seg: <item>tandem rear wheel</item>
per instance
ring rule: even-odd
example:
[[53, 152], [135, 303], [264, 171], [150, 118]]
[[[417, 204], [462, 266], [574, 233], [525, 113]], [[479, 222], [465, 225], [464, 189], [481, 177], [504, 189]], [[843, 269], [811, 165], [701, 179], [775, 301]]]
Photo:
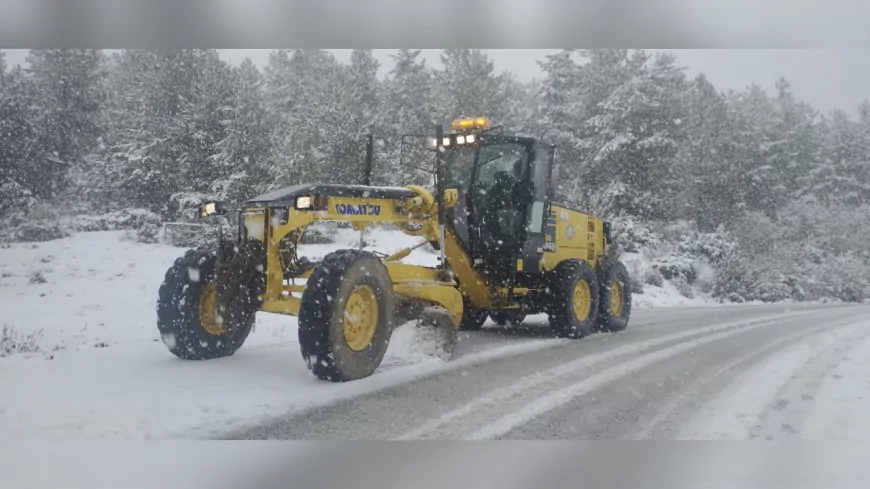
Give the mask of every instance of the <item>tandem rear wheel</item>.
[[600, 302], [598, 314], [598, 328], [603, 331], [610, 332], [622, 331], [627, 327], [631, 311], [632, 301], [630, 278], [625, 266], [619, 261], [604, 258], [600, 263], [597, 271], [600, 293]]
[[577, 339], [587, 336], [596, 330], [599, 301], [598, 279], [594, 270], [587, 262], [580, 260], [566, 260], [558, 265], [554, 271], [550, 282], [551, 297], [549, 308], [549, 314], [550, 326], [557, 337]]
[[631, 311], [632, 301], [629, 276], [624, 265], [617, 260], [603, 258], [594, 270], [585, 260], [568, 260], [558, 265], [554, 271], [550, 281], [551, 299], [549, 306], [550, 325], [556, 336], [567, 338], [582, 338], [596, 331], [615, 332], [623, 330], [627, 327]]

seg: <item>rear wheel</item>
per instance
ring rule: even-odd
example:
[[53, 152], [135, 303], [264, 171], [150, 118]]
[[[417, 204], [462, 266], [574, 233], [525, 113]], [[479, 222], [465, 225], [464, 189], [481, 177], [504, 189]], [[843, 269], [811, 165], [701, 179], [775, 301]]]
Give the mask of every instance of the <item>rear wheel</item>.
[[490, 313], [490, 318], [497, 324], [501, 326], [517, 326], [521, 325], [527, 315], [520, 310], [502, 310]]
[[598, 326], [601, 330], [611, 332], [622, 331], [627, 327], [631, 311], [632, 301], [630, 282], [630, 278], [626, 269], [621, 262], [614, 260], [606, 260], [601, 263], [598, 274], [600, 286], [600, 303], [598, 319]]
[[320, 379], [338, 382], [354, 380], [370, 376], [380, 364], [386, 352], [394, 324], [395, 299], [392, 290], [392, 283], [386, 268], [378, 257], [369, 252], [354, 250], [340, 250], [326, 256], [313, 271], [302, 296], [299, 317], [299, 339], [302, 356], [307, 361], [309, 369]]
[[566, 338], [581, 338], [594, 332], [597, 323], [599, 296], [598, 279], [592, 267], [586, 261], [570, 260], [558, 265], [553, 274], [551, 284], [550, 324], [556, 336]]

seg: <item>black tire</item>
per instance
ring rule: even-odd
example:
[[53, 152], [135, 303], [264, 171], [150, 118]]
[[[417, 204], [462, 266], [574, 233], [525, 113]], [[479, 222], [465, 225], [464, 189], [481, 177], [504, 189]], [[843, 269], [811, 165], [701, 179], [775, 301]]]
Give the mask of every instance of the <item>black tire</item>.
[[230, 356], [234, 354], [243, 344], [253, 328], [256, 317], [256, 309], [239, 318], [239, 323], [233, 328], [226, 327], [224, 333], [216, 334], [208, 331], [201, 320], [200, 305], [207, 287], [214, 287], [215, 270], [217, 262], [217, 253], [213, 250], [201, 248], [189, 251], [175, 262], [166, 273], [165, 278], [160, 287], [157, 305], [157, 325], [164, 343], [171, 352], [178, 357], [187, 360], [206, 360]]
[[490, 318], [497, 324], [500, 326], [520, 326], [526, 317], [525, 313], [519, 310], [502, 310], [500, 311], [494, 311], [489, 314]]
[[[298, 333], [301, 352], [313, 374], [324, 381], [345, 382], [370, 376], [380, 364], [386, 352], [394, 325], [395, 303], [390, 276], [382, 261], [373, 253], [356, 250], [340, 250], [326, 256], [313, 270], [301, 299]], [[360, 286], [373, 295], [377, 305], [377, 319], [373, 335], [364, 347], [357, 351], [352, 349], [344, 334], [344, 314], [349, 296]]]
[[[549, 317], [551, 327], [556, 336], [563, 338], [579, 339], [594, 332], [597, 324], [599, 296], [598, 287], [598, 278], [593, 269], [587, 262], [578, 260], [568, 260], [559, 264], [554, 271], [550, 284], [551, 298]], [[574, 301], [574, 291], [580, 282], [585, 282], [588, 293], [587, 304], [588, 308], [586, 318], [580, 318], [575, 314]]]
[[477, 331], [481, 329], [489, 314], [486, 311], [475, 308], [467, 299], [463, 299], [463, 314], [460, 326], [460, 331]]
[[[599, 309], [598, 324], [599, 330], [610, 332], [622, 331], [627, 327], [631, 313], [632, 301], [630, 277], [624, 265], [619, 261], [606, 259], [600, 263], [598, 271], [600, 303]], [[615, 304], [611, 303], [612, 293], [611, 286], [615, 281], [618, 285], [618, 289], [621, 293], [621, 297], [615, 297], [615, 302], [619, 302], [621, 306], [615, 312], [613, 307]]]

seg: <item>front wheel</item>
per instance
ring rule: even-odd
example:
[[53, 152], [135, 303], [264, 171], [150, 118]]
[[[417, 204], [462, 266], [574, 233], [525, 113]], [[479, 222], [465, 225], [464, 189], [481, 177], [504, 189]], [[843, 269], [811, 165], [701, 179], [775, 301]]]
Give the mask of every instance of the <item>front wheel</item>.
[[328, 255], [313, 269], [302, 297], [298, 323], [298, 331], [301, 353], [313, 374], [323, 380], [342, 382], [360, 379], [372, 375], [385, 355], [394, 325], [395, 303], [390, 276], [386, 268], [379, 258], [370, 252], [355, 250], [341, 250]]
[[256, 310], [251, 308], [241, 309], [241, 313], [224, 317], [217, 313], [216, 299], [215, 273], [217, 262], [217, 254], [214, 250], [199, 249], [189, 251], [175, 262], [167, 272], [160, 288], [157, 309], [158, 329], [165, 345], [177, 357], [188, 360], [205, 360], [231, 356], [241, 347], [250, 333], [255, 322]]

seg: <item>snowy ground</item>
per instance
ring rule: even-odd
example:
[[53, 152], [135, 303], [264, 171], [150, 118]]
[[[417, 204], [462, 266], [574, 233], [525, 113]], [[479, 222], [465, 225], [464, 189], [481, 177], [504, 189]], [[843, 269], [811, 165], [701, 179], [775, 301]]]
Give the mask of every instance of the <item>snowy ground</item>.
[[[249, 341], [234, 357], [208, 362], [184, 362], [170, 355], [159, 341], [155, 325], [155, 297], [166, 270], [184, 250], [164, 245], [143, 245], [125, 238], [125, 232], [93, 232], [47, 243], [14, 245], [0, 251], [0, 324], [39, 347], [40, 351], [15, 353], [0, 359], [0, 437], [18, 436], [155, 438], [205, 436], [291, 410], [376, 390], [443, 369], [453, 369], [494, 357], [560, 344], [560, 340], [532, 336], [465, 342], [458, 359], [449, 364], [420, 357], [410, 347], [413, 333], [408, 327], [397, 330], [382, 368], [371, 378], [349, 384], [337, 385], [317, 381], [306, 369], [298, 350], [295, 318], [261, 313]], [[666, 283], [664, 288], [647, 287], [645, 293], [636, 297], [637, 306], [711, 304], [707, 299], [684, 299]], [[389, 253], [416, 242], [416, 238], [393, 232], [379, 232], [368, 236], [370, 248]], [[313, 259], [334, 250], [355, 245], [359, 235], [348, 230], [335, 245], [309, 245], [300, 253]], [[437, 256], [419, 249], [405, 261], [433, 265]]]
[[725, 440], [742, 439], [784, 440], [797, 437], [804, 440], [833, 440], [870, 441], [870, 375], [870, 322], [863, 322], [813, 335], [809, 341], [801, 341], [770, 356], [760, 365], [738, 378], [722, 391], [682, 428], [679, 439]]

